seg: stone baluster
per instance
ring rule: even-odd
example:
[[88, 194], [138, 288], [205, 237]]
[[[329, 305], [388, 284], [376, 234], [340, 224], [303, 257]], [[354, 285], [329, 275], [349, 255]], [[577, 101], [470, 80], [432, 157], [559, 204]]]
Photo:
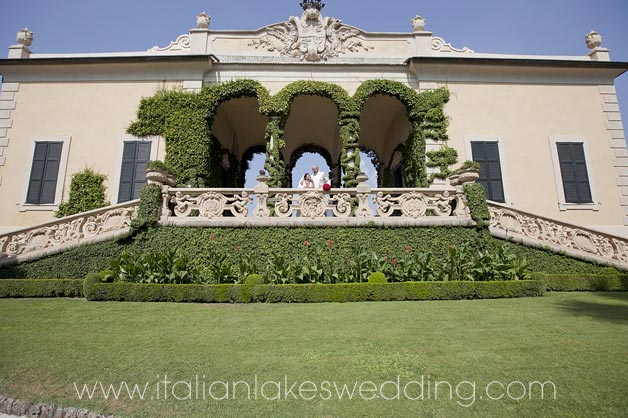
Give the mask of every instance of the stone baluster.
[[356, 194], [358, 201], [358, 207], [355, 213], [355, 216], [361, 218], [368, 218], [373, 217], [372, 211], [369, 205], [368, 200], [370, 196], [371, 192], [371, 187], [367, 184], [368, 177], [363, 173], [359, 173], [356, 179], [358, 182], [356, 189]]
[[270, 216], [270, 211], [268, 207], [268, 203], [269, 189], [268, 182], [269, 178], [262, 169], [256, 179], [258, 182], [254, 188], [254, 193], [257, 198], [257, 203], [256, 207], [254, 211], [254, 217], [262, 218], [266, 218]]
[[169, 205], [170, 199], [170, 191], [169, 193], [170, 187], [167, 185], [162, 185], [162, 201], [161, 216], [161, 220], [164, 221], [168, 219], [172, 214], [172, 212]]

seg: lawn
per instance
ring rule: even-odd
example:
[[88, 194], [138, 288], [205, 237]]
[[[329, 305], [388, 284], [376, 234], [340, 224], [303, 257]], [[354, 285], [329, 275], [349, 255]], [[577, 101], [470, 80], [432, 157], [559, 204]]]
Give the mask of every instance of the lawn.
[[[382, 416], [409, 417], [497, 417], [512, 416], [541, 417], [619, 417], [628, 414], [628, 293], [553, 293], [541, 298], [465, 301], [287, 305], [226, 305], [91, 303], [84, 300], [0, 300], [0, 393], [16, 398], [79, 407], [124, 417], [378, 417]], [[121, 383], [148, 385], [143, 400], [129, 400], [127, 394], [106, 401], [98, 386], [93, 399], [79, 399], [73, 384], [94, 386], [96, 381], [119, 388]], [[346, 390], [338, 397], [344, 383], [354, 393], [351, 401]], [[537, 382], [552, 382], [544, 385], [544, 400]]]

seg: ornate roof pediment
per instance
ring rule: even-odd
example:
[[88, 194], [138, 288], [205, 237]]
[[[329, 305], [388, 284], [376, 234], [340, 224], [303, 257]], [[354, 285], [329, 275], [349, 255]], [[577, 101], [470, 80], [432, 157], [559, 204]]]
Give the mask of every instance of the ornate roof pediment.
[[277, 52], [283, 56], [296, 58], [310, 62], [324, 61], [349, 52], [368, 51], [374, 47], [366, 44], [358, 37], [363, 31], [345, 24], [341, 20], [331, 17], [323, 17], [318, 7], [310, 7], [305, 9], [301, 17], [291, 16], [288, 21], [267, 26], [262, 29], [263, 34], [257, 39], [250, 42], [248, 46], [253, 46], [257, 49], [262, 48], [272, 52]]

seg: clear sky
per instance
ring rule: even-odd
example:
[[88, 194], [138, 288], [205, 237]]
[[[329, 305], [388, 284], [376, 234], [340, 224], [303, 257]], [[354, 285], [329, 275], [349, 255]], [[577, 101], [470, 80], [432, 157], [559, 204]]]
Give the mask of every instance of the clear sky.
[[[628, 0], [474, 0], [421, 1], [393, 0], [382, 2], [371, 0], [351, 1], [328, 0], [323, 12], [366, 31], [383, 32], [411, 32], [410, 18], [418, 13], [427, 19], [427, 29], [458, 47], [467, 46], [477, 52], [523, 54], [570, 55], [586, 55], [588, 51], [584, 42], [584, 35], [594, 28], [604, 37], [603, 46], [610, 49], [612, 61], [628, 61]], [[203, 10], [212, 16], [211, 29], [253, 29], [284, 20], [300, 13], [299, 0], [274, 0], [265, 2], [248, 0], [215, 1], [197, 0], [111, 0], [101, 1], [79, 0], [39, 0], [15, 1], [1, 0], [0, 5], [0, 48], [4, 46], [6, 55], [8, 46], [15, 43], [15, 32], [26, 26], [34, 32], [35, 39], [31, 49], [37, 53], [143, 51], [156, 45], [164, 46], [195, 25], [195, 16]], [[617, 91], [624, 121], [628, 121], [628, 73], [616, 80]]]

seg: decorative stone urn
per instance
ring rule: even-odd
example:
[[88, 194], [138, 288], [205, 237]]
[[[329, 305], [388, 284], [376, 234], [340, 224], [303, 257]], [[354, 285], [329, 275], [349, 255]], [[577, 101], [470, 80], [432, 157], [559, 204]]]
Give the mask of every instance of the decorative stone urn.
[[145, 176], [149, 184], [157, 184], [170, 186], [174, 186], [176, 183], [174, 177], [162, 170], [151, 168], [147, 168], [145, 172]]
[[414, 33], [415, 32], [421, 32], [425, 30], [426, 22], [424, 18], [417, 14], [411, 21]]
[[586, 35], [585, 38], [586, 44], [589, 49], [593, 49], [601, 47], [602, 43], [602, 37], [599, 33], [595, 31], [592, 31]]
[[462, 171], [458, 173], [458, 177], [457, 178], [458, 184], [462, 184], [462, 185], [466, 184], [475, 183], [479, 178], [479, 170], [475, 169], [468, 169]]
[[29, 47], [32, 45], [33, 37], [33, 32], [28, 29], [29, 28], [25, 28], [17, 32], [16, 40], [19, 44], [24, 46]]
[[211, 16], [207, 15], [204, 11], [197, 16], [197, 28], [202, 29], [208, 29], [210, 24], [211, 18]]

